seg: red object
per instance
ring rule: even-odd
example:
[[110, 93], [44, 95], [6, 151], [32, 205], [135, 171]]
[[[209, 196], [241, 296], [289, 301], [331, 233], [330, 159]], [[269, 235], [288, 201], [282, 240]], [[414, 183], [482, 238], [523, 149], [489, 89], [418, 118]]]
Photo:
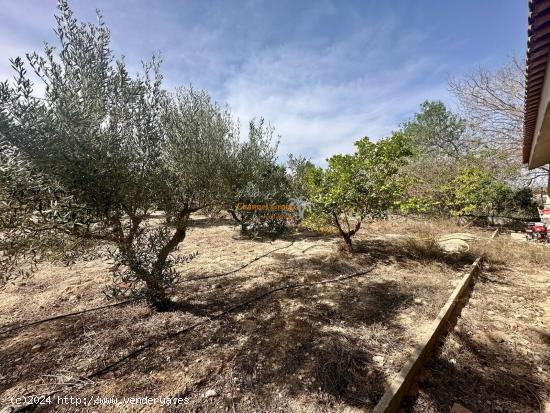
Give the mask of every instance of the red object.
[[541, 242], [550, 242], [550, 229], [549, 225], [542, 222], [530, 222], [526, 230], [526, 236], [528, 240], [533, 240]]

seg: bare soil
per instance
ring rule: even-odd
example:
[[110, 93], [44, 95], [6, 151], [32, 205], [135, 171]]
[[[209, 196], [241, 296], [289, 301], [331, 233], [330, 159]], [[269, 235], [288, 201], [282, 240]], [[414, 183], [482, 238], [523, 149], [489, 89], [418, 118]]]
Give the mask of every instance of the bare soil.
[[446, 338], [439, 349], [427, 364], [420, 378], [418, 395], [406, 401], [404, 410], [412, 412], [448, 412], [455, 403], [476, 412], [550, 412], [550, 273], [548, 265], [550, 261], [550, 250], [548, 246], [513, 240], [510, 234], [502, 234], [484, 248], [487, 255], [487, 262], [455, 327]]
[[[70, 266], [45, 262], [31, 278], [16, 281], [0, 292], [0, 407], [14, 405], [17, 397], [58, 392], [37, 410], [87, 412], [100, 411], [289, 412], [369, 411], [380, 398], [392, 376], [396, 374], [475, 256], [475, 251], [448, 255], [421, 240], [445, 233], [466, 230], [444, 222], [381, 221], [364, 227], [356, 239], [356, 254], [343, 253], [338, 238], [299, 230], [275, 241], [253, 240], [243, 237], [230, 221], [197, 217], [179, 253], [185, 255], [198, 250], [198, 257], [181, 267], [182, 281], [172, 293], [179, 309], [169, 312], [154, 312], [143, 302], [134, 302], [12, 330], [5, 330], [50, 316], [109, 304], [100, 289], [110, 281], [108, 259], [80, 260]], [[186, 404], [168, 407], [155, 403], [124, 405], [94, 398], [146, 397], [186, 399]], [[65, 396], [86, 398], [88, 405], [58, 401]], [[466, 229], [485, 243], [489, 231]], [[499, 273], [491, 272], [486, 277], [498, 277], [493, 289], [504, 288]], [[525, 301], [538, 299], [537, 291], [525, 290]], [[118, 360], [122, 361], [96, 375], [89, 376]], [[402, 235], [416, 236], [420, 241], [412, 242]], [[530, 318], [538, 307], [532, 304]], [[97, 247], [100, 253], [110, 246]], [[428, 405], [420, 397], [416, 403]]]

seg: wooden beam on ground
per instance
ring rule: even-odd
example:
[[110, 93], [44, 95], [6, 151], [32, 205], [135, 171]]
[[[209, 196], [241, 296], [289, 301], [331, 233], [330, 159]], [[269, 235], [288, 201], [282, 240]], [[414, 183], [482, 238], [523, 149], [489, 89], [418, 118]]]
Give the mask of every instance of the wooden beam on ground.
[[[404, 398], [414, 382], [416, 376], [425, 361], [430, 355], [431, 351], [445, 332], [447, 328], [448, 321], [452, 319], [455, 315], [455, 310], [462, 307], [457, 305], [463, 300], [470, 288], [474, 276], [480, 273], [483, 257], [479, 257], [475, 261], [466, 275], [462, 278], [444, 306], [431, 326], [428, 332], [423, 339], [416, 347], [404, 366], [392, 381], [389, 387], [373, 410], [374, 413], [392, 413], [397, 412], [400, 408]], [[491, 235], [491, 241], [497, 235], [498, 229]]]
[[458, 302], [462, 299], [469, 287], [473, 278], [480, 270], [482, 259], [477, 258], [469, 272], [462, 278], [445, 305], [439, 313], [423, 340], [418, 344], [404, 366], [393, 380], [390, 386], [376, 406], [373, 413], [390, 413], [397, 412], [401, 406], [403, 400], [414, 381], [415, 376], [446, 329], [447, 323], [451, 318]]

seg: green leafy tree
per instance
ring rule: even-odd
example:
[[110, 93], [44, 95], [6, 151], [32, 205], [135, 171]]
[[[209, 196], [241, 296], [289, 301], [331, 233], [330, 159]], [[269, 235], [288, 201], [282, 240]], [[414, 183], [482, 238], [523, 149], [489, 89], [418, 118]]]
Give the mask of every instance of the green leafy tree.
[[[405, 199], [401, 206], [401, 211], [437, 215], [453, 215], [476, 212], [480, 214], [489, 207], [487, 203], [495, 204], [496, 198], [489, 202], [487, 198], [489, 194], [498, 195], [497, 186], [504, 188], [517, 172], [517, 168], [507, 166], [505, 153], [498, 150], [486, 148], [479, 138], [472, 139], [463, 119], [446, 108], [442, 102], [423, 102], [420, 112], [402, 126], [401, 131], [412, 145], [414, 155], [409, 163], [401, 169], [400, 174], [407, 183], [405, 187]], [[485, 184], [489, 185], [490, 190], [484, 186], [466, 182], [473, 173]]]
[[287, 171], [289, 176], [290, 186], [290, 195], [294, 198], [307, 197], [308, 188], [306, 178], [309, 170], [314, 167], [313, 163], [305, 157], [289, 154], [287, 162]]
[[426, 101], [421, 104], [421, 108], [420, 112], [416, 113], [412, 119], [404, 124], [401, 131], [410, 139], [416, 154], [419, 157], [430, 156], [443, 156], [451, 158], [458, 158], [466, 153], [472, 144], [465, 133], [465, 122], [457, 115], [447, 109], [442, 101]]
[[[169, 291], [178, 277], [175, 265], [182, 261], [173, 255], [185, 237], [191, 214], [202, 209], [227, 204], [230, 200], [235, 166], [239, 161], [240, 147], [237, 128], [228, 111], [213, 103], [207, 93], [190, 88], [180, 89], [172, 96], [162, 89], [158, 58], [145, 65], [141, 75], [131, 78], [122, 60], [114, 60], [109, 45], [109, 31], [100, 19], [98, 25], [78, 23], [66, 1], [60, 1], [56, 32], [60, 43], [58, 49], [46, 44], [43, 54], [31, 53], [26, 56], [33, 73], [45, 87], [44, 97], [36, 97], [23, 59], [13, 59], [12, 65], [16, 73], [15, 82], [3, 82], [0, 87], [0, 136], [11, 147], [15, 148], [39, 182], [48, 182], [35, 187], [43, 195], [51, 183], [60, 188], [55, 192], [64, 195], [56, 220], [48, 220], [50, 231], [69, 232], [75, 237], [99, 238], [113, 242], [118, 247], [115, 257], [115, 278], [149, 300], [156, 309], [170, 308]], [[154, 209], [164, 211], [164, 218], [160, 226], [147, 224], [147, 218]], [[25, 214], [35, 215], [47, 208], [34, 201]]]
[[459, 167], [455, 176], [442, 187], [444, 202], [449, 214], [454, 216], [469, 215], [496, 216], [494, 215], [523, 216], [530, 217], [536, 215], [536, 205], [533, 199], [532, 191], [528, 188], [515, 189], [508, 184], [495, 178], [487, 168], [474, 163], [463, 162]]
[[353, 251], [352, 238], [360, 229], [363, 221], [368, 218], [375, 218], [383, 216], [398, 203], [402, 187], [398, 177], [398, 172], [406, 157], [411, 154], [409, 145], [402, 134], [395, 134], [388, 138], [373, 142], [365, 137], [356, 142], [356, 152], [352, 155], [335, 155], [328, 159], [328, 165], [327, 169], [313, 168], [308, 171], [307, 181], [310, 200], [313, 204], [314, 212], [321, 215], [335, 227], [345, 242], [349, 251]]
[[530, 219], [537, 216], [537, 204], [532, 189], [528, 187], [515, 188], [509, 187], [506, 190], [501, 192], [500, 197], [495, 199], [496, 209], [496, 213], [500, 215], [525, 219]]
[[507, 185], [495, 180], [483, 168], [475, 167], [460, 167], [457, 172], [457, 175], [442, 188], [446, 198], [445, 203], [452, 215], [460, 215], [476, 213], [488, 214], [495, 208], [494, 201], [507, 189]]
[[228, 211], [235, 221], [241, 225], [241, 231], [255, 238], [263, 233], [274, 236], [285, 230], [287, 221], [283, 218], [279, 219], [260, 212], [239, 208], [239, 205], [248, 205], [252, 204], [273, 205], [287, 203], [290, 190], [289, 181], [285, 168], [277, 163], [277, 152], [278, 142], [274, 135], [274, 129], [265, 123], [264, 119], [250, 121], [248, 139], [239, 149], [237, 156], [238, 160], [235, 164], [230, 202], [227, 206]]
[[[66, 223], [70, 220], [70, 214], [84, 216], [82, 213], [56, 181], [34, 169], [18, 150], [5, 141], [5, 136], [0, 135], [0, 287], [6, 284], [12, 276], [29, 275], [37, 263], [48, 256], [52, 258], [61, 258], [66, 261], [70, 261], [70, 256], [83, 249], [88, 243], [84, 240], [78, 242], [69, 236], [76, 228]], [[67, 207], [72, 204], [72, 211]]]

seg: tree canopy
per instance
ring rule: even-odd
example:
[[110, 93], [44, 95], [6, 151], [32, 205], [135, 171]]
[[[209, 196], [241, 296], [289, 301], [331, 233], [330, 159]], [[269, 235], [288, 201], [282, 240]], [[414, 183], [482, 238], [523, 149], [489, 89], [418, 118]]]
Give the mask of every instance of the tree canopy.
[[328, 165], [327, 169], [317, 168], [310, 168], [307, 174], [308, 192], [314, 210], [335, 226], [351, 252], [352, 248], [352, 238], [359, 230], [363, 221], [368, 218], [378, 218], [385, 215], [391, 207], [395, 206], [401, 192], [401, 187], [397, 174], [403, 163], [406, 156], [411, 154], [410, 147], [402, 134], [393, 134], [391, 137], [374, 142], [367, 137], [362, 138], [355, 143], [356, 151], [353, 155], [335, 155], [328, 159]]
[[[115, 259], [115, 277], [130, 286], [129, 290], [145, 296], [157, 309], [169, 306], [168, 290], [178, 276], [173, 267], [178, 262], [170, 256], [185, 238], [190, 214], [204, 208], [223, 207], [233, 200], [233, 193], [259, 173], [259, 168], [246, 175], [246, 182], [236, 182], [235, 170], [244, 171], [249, 165], [247, 155], [252, 145], [265, 151], [268, 159], [275, 151], [273, 144], [261, 137], [262, 124], [252, 124], [250, 143], [240, 144], [238, 126], [229, 112], [213, 102], [206, 92], [187, 87], [170, 93], [163, 89], [159, 58], [154, 57], [136, 77], [130, 76], [123, 60], [115, 60], [111, 51], [109, 31], [100, 18], [97, 25], [80, 23], [75, 18], [66, 1], [60, 1], [57, 23], [58, 48], [46, 44], [42, 53], [29, 53], [27, 58], [32, 74], [44, 84], [45, 96], [37, 96], [23, 58], [11, 60], [17, 77], [14, 82], [3, 82], [0, 87], [0, 134], [4, 148], [1, 160], [5, 168], [13, 168], [13, 162], [19, 162], [20, 178], [33, 183], [32, 193], [26, 200], [27, 214], [40, 216], [49, 231], [66, 232], [78, 237], [99, 238], [114, 242], [118, 247]], [[40, 201], [45, 195], [62, 210], [55, 220], [47, 219], [45, 211], [51, 207]], [[155, 210], [163, 211], [165, 224], [158, 227], [146, 223], [148, 215]], [[8, 212], [2, 210], [2, 221], [14, 226]], [[21, 241], [19, 250], [23, 251], [30, 246]], [[35, 226], [26, 226], [27, 232], [40, 230]], [[10, 248], [7, 255], [13, 255], [16, 249]]]

